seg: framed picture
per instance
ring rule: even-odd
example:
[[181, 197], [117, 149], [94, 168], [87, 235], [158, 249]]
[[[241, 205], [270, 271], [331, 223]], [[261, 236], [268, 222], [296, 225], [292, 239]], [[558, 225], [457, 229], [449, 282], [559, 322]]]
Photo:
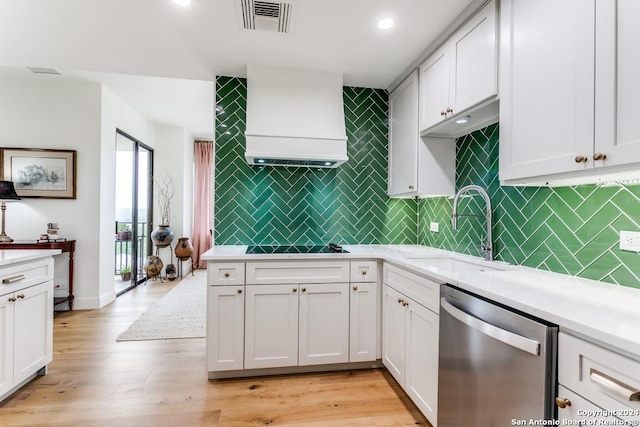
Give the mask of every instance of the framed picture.
[[13, 181], [18, 196], [26, 198], [76, 199], [76, 150], [68, 150], [9, 148], [0, 150], [0, 154], [2, 169], [2, 180]]

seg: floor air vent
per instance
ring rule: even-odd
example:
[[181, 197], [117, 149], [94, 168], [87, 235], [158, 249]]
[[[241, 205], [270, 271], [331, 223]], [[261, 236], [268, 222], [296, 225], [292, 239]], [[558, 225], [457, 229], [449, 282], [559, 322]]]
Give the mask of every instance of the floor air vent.
[[253, 30], [259, 30], [286, 33], [290, 33], [294, 4], [290, 2], [255, 0], [240, 0], [241, 24], [244, 29]]

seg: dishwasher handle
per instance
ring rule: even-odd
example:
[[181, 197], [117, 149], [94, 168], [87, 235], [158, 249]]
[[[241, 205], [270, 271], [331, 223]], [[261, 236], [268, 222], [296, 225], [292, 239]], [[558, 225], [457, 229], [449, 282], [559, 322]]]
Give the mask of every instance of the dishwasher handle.
[[527, 352], [534, 355], [540, 355], [540, 346], [539, 342], [521, 336], [497, 327], [481, 320], [459, 309], [448, 302], [445, 298], [441, 298], [441, 304], [442, 308], [455, 318], [470, 327], [482, 333], [511, 346]]

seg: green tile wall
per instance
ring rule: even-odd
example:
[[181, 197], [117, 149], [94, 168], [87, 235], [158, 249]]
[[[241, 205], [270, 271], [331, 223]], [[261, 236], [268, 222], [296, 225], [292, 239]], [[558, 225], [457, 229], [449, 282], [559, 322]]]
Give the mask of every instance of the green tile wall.
[[[498, 152], [499, 128], [496, 124], [458, 139], [456, 161], [456, 190], [467, 184], [476, 184], [488, 189], [493, 207], [493, 226], [495, 259], [517, 264], [633, 287], [640, 288], [640, 257], [638, 253], [618, 250], [619, 230], [640, 231], [640, 186], [602, 186], [590, 185], [554, 188], [523, 187], [501, 187], [498, 176]], [[478, 255], [477, 247], [485, 233], [484, 219], [468, 218], [460, 220], [458, 230], [454, 232], [450, 226], [452, 198], [421, 199], [418, 204], [418, 242], [422, 244], [474, 255]], [[484, 204], [479, 196], [472, 196], [463, 201], [464, 213], [483, 213]], [[440, 233], [429, 232], [429, 224], [432, 220], [440, 223]]]
[[414, 200], [390, 199], [386, 196], [388, 97], [386, 91], [363, 88], [344, 87], [344, 99], [349, 161], [335, 169], [318, 169], [249, 166], [244, 159], [247, 80], [238, 78], [218, 77], [216, 81], [216, 142], [215, 165], [216, 169], [214, 239], [217, 245], [254, 244], [316, 244], [334, 241], [350, 244], [415, 244], [417, 240], [417, 204]]

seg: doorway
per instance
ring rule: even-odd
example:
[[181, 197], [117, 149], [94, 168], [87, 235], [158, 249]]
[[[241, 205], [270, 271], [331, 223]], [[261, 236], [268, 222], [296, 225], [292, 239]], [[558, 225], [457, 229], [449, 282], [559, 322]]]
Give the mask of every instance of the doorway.
[[152, 245], [149, 238], [150, 226], [152, 219], [152, 190], [153, 150], [136, 139], [118, 129], [116, 133], [116, 163], [115, 178], [116, 182], [115, 203], [115, 242], [114, 287], [118, 296], [132, 289], [146, 280], [143, 269], [143, 263], [147, 256], [151, 254]]

